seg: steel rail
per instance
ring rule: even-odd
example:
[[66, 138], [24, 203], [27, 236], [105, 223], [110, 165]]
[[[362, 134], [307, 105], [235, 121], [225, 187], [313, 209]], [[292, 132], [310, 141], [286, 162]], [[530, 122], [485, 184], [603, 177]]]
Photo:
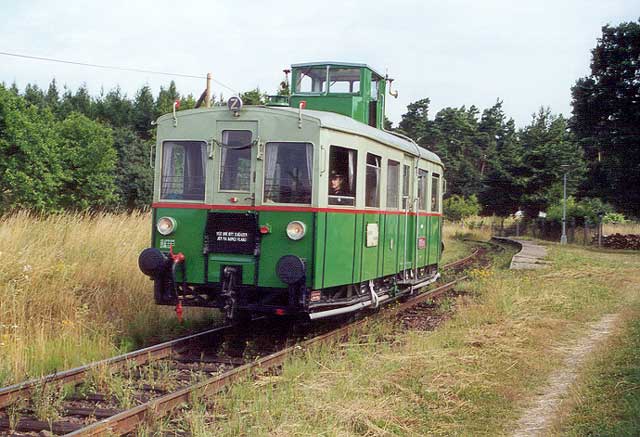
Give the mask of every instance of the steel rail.
[[[68, 434], [69, 437], [80, 437], [111, 435], [122, 435], [132, 432], [142, 423], [151, 417], [160, 417], [190, 401], [192, 393], [206, 394], [211, 395], [219, 392], [231, 383], [238, 380], [249, 376], [258, 370], [271, 368], [281, 365], [285, 360], [296, 352], [316, 344], [335, 342], [358, 330], [372, 319], [366, 318], [337, 329], [281, 350], [250, 363], [245, 364], [206, 380], [152, 400]], [[468, 278], [468, 276], [463, 276], [429, 291], [421, 293], [379, 315], [385, 318], [392, 317], [403, 311], [427, 300], [441, 295], [454, 288], [456, 284]], [[474, 260], [483, 251], [476, 249], [471, 255], [443, 267], [448, 269], [466, 264]]]
[[442, 267], [443, 270], [447, 270], [463, 266], [471, 262], [477, 258], [482, 252], [482, 248], [477, 248], [469, 255], [461, 259], [452, 262], [447, 264]]
[[30, 380], [0, 389], [0, 409], [10, 405], [31, 392], [34, 388], [46, 383], [55, 382], [65, 384], [82, 380], [89, 370], [103, 366], [112, 367], [129, 363], [133, 363], [140, 365], [153, 361], [168, 357], [173, 353], [174, 348], [185, 342], [210, 335], [215, 334], [219, 334], [226, 330], [231, 328], [231, 325], [225, 325], [220, 327], [214, 328], [201, 332], [120, 355], [67, 370], [50, 374], [43, 377]]

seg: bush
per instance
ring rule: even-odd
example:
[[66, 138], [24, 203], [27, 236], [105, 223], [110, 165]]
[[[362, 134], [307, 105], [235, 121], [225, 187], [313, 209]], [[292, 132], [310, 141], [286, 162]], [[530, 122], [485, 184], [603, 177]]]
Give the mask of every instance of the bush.
[[455, 221], [461, 221], [469, 217], [474, 216], [479, 214], [481, 208], [476, 195], [472, 195], [467, 198], [459, 195], [453, 195], [443, 201], [444, 215], [448, 220]]
[[[570, 195], [567, 199], [566, 214], [567, 220], [573, 219], [580, 222], [586, 217], [590, 223], [599, 223], [599, 214], [604, 214], [604, 218], [609, 217], [612, 221], [621, 219], [624, 220], [624, 216], [615, 212], [612, 206], [597, 198], [585, 198], [578, 201]], [[549, 208], [547, 212], [547, 220], [561, 222], [563, 208], [562, 199]]]
[[625, 216], [621, 213], [613, 212], [609, 212], [611, 213], [606, 213], [603, 218], [603, 223], [612, 224], [622, 224], [626, 222]]

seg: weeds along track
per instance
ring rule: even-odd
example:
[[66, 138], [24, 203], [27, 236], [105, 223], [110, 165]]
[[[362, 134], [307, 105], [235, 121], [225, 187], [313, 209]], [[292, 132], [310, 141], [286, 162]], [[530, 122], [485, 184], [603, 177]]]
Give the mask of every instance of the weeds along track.
[[[336, 342], [364, 329], [368, 318], [340, 326], [334, 321], [315, 326], [310, 333], [286, 323], [268, 322], [264, 319], [254, 320], [250, 329], [238, 330], [230, 326], [223, 326], [80, 367], [0, 389], [0, 436], [42, 435], [42, 432], [75, 436], [122, 435], [135, 431], [140, 424], [162, 417], [189, 401], [194, 392], [200, 395], [217, 393], [234, 381], [257, 373], [277, 369], [291, 354], [317, 344]], [[405, 301], [381, 311], [377, 316], [393, 318], [419, 304], [442, 295], [453, 289], [456, 284], [467, 278], [462, 271], [473, 263], [488, 264], [487, 247], [479, 247], [469, 256], [443, 266], [448, 283], [410, 297]], [[494, 249], [501, 246], [491, 243], [487, 243]]]

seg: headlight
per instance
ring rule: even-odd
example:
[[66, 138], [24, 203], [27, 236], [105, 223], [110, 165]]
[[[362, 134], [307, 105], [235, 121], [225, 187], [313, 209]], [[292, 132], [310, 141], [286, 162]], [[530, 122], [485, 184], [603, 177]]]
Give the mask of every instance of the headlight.
[[297, 221], [292, 221], [287, 225], [286, 232], [288, 237], [293, 240], [299, 240], [304, 237], [306, 230], [304, 223]]
[[177, 226], [175, 219], [171, 217], [161, 217], [157, 222], [156, 227], [159, 233], [166, 236], [174, 232]]

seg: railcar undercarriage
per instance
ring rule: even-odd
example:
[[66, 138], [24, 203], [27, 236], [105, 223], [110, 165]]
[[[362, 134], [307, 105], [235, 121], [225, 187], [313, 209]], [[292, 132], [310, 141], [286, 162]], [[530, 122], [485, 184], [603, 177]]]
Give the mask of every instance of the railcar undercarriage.
[[415, 270], [407, 270], [397, 274], [359, 283], [316, 290], [308, 289], [304, 275], [298, 279], [294, 278], [288, 289], [249, 286], [240, 284], [241, 274], [235, 266], [228, 266], [223, 269], [223, 283], [192, 284], [175, 280], [178, 263], [173, 263], [169, 260], [163, 269], [157, 269], [150, 275], [154, 281], [154, 296], [157, 304], [217, 308], [222, 310], [230, 321], [241, 319], [250, 314], [261, 314], [307, 318], [312, 320], [340, 315], [365, 309], [376, 309], [381, 304], [412, 294], [417, 290], [435, 281], [439, 277], [437, 265], [426, 266]]

